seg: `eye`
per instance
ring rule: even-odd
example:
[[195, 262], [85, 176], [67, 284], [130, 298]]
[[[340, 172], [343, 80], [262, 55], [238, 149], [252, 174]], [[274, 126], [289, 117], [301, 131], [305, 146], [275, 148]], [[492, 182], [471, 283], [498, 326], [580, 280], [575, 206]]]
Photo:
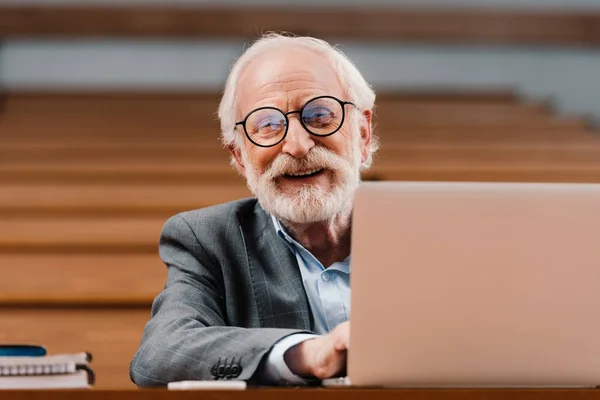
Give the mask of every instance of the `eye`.
[[305, 109], [302, 116], [304, 123], [313, 127], [322, 127], [326, 126], [335, 120], [335, 112], [330, 109], [326, 107], [312, 107], [314, 108]]
[[280, 132], [285, 129], [285, 120], [272, 117], [263, 118], [256, 122], [253, 131], [260, 135], [267, 135], [276, 134]]

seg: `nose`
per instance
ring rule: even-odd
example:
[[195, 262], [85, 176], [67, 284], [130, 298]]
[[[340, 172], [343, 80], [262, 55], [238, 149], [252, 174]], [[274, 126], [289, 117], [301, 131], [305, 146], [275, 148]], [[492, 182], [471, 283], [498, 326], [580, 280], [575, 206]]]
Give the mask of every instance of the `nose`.
[[303, 158], [316, 144], [311, 135], [303, 127], [298, 119], [293, 117], [288, 119], [290, 120], [287, 134], [283, 142], [282, 151], [296, 158]]

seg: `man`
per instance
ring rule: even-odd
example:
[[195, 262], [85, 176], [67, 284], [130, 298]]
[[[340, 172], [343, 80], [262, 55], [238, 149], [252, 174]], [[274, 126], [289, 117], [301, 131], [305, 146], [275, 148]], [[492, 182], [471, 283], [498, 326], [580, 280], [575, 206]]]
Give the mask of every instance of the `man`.
[[227, 80], [219, 111], [223, 141], [232, 154], [232, 163], [245, 178], [255, 197], [179, 214], [167, 220], [160, 238], [160, 255], [169, 270], [166, 285], [153, 304], [152, 317], [144, 330], [141, 345], [130, 366], [131, 379], [139, 386], [158, 386], [181, 380], [238, 379], [260, 384], [300, 384], [344, 374], [349, 337], [350, 228], [353, 195], [360, 181], [360, 171], [369, 167], [377, 146], [371, 123], [375, 94], [356, 68], [342, 53], [322, 40], [269, 34], [257, 41], [235, 63]]

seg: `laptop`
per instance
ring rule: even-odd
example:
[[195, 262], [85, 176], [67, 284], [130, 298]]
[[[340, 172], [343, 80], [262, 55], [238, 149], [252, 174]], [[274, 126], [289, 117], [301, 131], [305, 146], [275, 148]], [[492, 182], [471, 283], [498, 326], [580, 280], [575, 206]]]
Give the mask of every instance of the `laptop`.
[[340, 380], [327, 380], [324, 385], [405, 387], [595, 387], [600, 384], [600, 184], [389, 182], [364, 182], [357, 192], [353, 214], [350, 348], [348, 352], [347, 377]]

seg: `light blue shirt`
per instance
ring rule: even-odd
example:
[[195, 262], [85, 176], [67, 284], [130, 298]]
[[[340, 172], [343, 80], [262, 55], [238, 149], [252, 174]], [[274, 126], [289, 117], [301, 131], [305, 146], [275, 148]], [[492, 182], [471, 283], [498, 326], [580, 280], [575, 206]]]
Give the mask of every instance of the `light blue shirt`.
[[[301, 274], [309, 305], [313, 316], [314, 326], [314, 332], [319, 335], [328, 333], [341, 323], [349, 320], [350, 316], [350, 256], [341, 262], [337, 262], [326, 268], [307, 250], [287, 233], [285, 229], [277, 219], [272, 217], [273, 224], [279, 237], [286, 242], [296, 257]], [[282, 383], [301, 384], [305, 381], [292, 373], [287, 366], [284, 360], [285, 351], [304, 340], [315, 337], [315, 335], [298, 334], [287, 337], [279, 341], [271, 350], [266, 361], [263, 378], [275, 383]]]

